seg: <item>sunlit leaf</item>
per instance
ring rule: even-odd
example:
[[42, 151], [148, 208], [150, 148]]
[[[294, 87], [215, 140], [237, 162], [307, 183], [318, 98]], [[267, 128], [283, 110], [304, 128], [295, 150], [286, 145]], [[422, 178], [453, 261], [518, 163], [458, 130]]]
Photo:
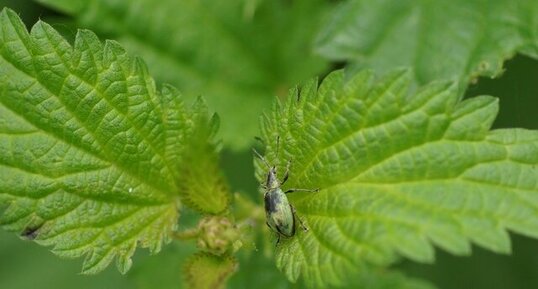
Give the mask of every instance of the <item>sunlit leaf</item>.
[[[152, 253], [158, 252], [176, 226], [178, 215], [178, 199], [183, 193], [180, 187], [190, 164], [184, 162], [186, 154], [191, 159], [213, 158], [213, 151], [197, 154], [189, 150], [192, 140], [202, 143], [212, 143], [210, 134], [204, 134], [204, 142], [195, 132], [202, 128], [211, 131], [206, 109], [201, 104], [187, 109], [182, 103], [179, 95], [168, 87], [162, 93], [157, 90], [142, 60], [128, 56], [116, 42], [108, 41], [102, 44], [92, 32], [85, 30], [78, 31], [73, 47], [45, 22], [38, 22], [29, 33], [13, 10], [3, 9], [0, 15], [0, 160], [0, 205], [6, 206], [0, 219], [3, 228], [20, 233], [22, 237], [53, 247], [52, 252], [63, 257], [85, 257], [82, 273], [95, 273], [102, 270], [115, 259], [120, 272], [126, 272], [131, 266], [131, 258], [137, 246], [149, 248]], [[214, 196], [216, 200], [227, 191], [204, 191], [205, 196]], [[224, 208], [228, 204], [221, 201], [220, 206]], [[218, 183], [206, 177], [209, 183]]]
[[[308, 285], [321, 287], [344, 284], [358, 272], [374, 266], [388, 266], [402, 256], [418, 262], [434, 262], [434, 245], [457, 255], [470, 255], [471, 242], [499, 253], [510, 253], [510, 241], [507, 229], [538, 238], [538, 132], [520, 129], [489, 130], [498, 110], [498, 102], [494, 97], [480, 96], [459, 103], [457, 86], [449, 83], [432, 83], [416, 91], [408, 90], [413, 76], [409, 71], [397, 71], [376, 80], [370, 72], [362, 72], [347, 79], [341, 71], [329, 75], [320, 86], [314, 81], [291, 93], [286, 104], [277, 103], [273, 111], [262, 120], [263, 136], [268, 145], [267, 158], [283, 170], [287, 160], [293, 160], [287, 188], [321, 188], [320, 193], [295, 193], [289, 196], [299, 215], [310, 229], [306, 234], [301, 229], [296, 236], [283, 240], [277, 250], [277, 266], [294, 282], [301, 276]], [[280, 155], [276, 157], [276, 136], [280, 136]], [[264, 167], [258, 162], [258, 177], [263, 178]]]

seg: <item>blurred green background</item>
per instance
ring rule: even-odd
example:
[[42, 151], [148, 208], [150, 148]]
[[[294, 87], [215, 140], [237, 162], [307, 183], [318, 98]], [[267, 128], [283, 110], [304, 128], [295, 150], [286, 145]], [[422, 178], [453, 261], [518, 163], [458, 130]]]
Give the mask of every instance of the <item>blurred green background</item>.
[[[79, 274], [81, 267], [81, 260], [62, 260], [50, 253], [48, 249], [27, 241], [22, 240], [16, 235], [0, 231], [0, 289], [10, 289], [115, 288], [158, 288], [181, 288], [180, 264], [195, 248], [181, 244], [169, 244], [159, 255], [149, 257], [146, 251], [139, 250], [134, 259], [134, 266], [126, 276], [121, 276], [114, 266], [110, 266], [106, 271], [96, 276], [84, 276]], [[437, 250], [437, 261], [433, 266], [404, 261], [396, 267], [411, 276], [424, 278], [445, 289], [517, 289], [538, 288], [538, 241], [518, 235], [513, 235], [513, 252], [512, 256], [499, 255], [475, 247], [471, 257], [456, 257]], [[521, 127], [531, 129], [538, 129], [538, 61], [522, 56], [517, 56], [505, 63], [506, 72], [498, 79], [481, 78], [467, 89], [466, 98], [483, 94], [493, 95], [500, 98], [500, 112], [494, 126], [498, 128], [509, 127]], [[262, 288], [288, 288], [283, 276], [276, 270], [271, 261], [263, 257], [261, 251], [253, 251], [240, 258], [249, 260], [242, 270], [248, 270], [248, 274], [238, 274], [231, 279], [230, 288], [247, 288], [255, 282]], [[261, 200], [257, 192], [257, 184], [253, 176], [252, 156], [249, 150], [241, 151], [233, 151], [225, 150], [221, 159], [222, 165], [234, 191], [245, 192], [258, 204]], [[10, 7], [19, 13], [29, 27], [38, 19], [56, 19], [63, 16], [32, 1], [14, 0], [0, 0], [0, 7]], [[74, 35], [75, 29], [72, 23], [62, 22], [53, 26], [59, 30], [65, 32], [68, 38]]]

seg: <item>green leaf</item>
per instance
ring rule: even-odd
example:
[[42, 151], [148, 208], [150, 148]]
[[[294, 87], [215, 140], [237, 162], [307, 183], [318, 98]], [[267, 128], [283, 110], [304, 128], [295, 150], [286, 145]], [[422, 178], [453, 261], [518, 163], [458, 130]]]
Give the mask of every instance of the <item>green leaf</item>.
[[449, 1], [426, 1], [414, 0], [394, 1], [390, 0], [374, 1], [351, 0], [345, 2], [334, 13], [317, 40], [317, 50], [322, 54], [332, 59], [345, 60], [354, 63], [359, 68], [371, 68], [377, 71], [388, 71], [397, 66], [408, 66], [414, 69], [413, 80], [420, 85], [439, 79], [461, 80], [464, 87], [478, 76], [494, 77], [502, 72], [504, 60], [517, 53], [523, 53], [538, 59], [538, 2], [533, 0], [513, 1], [509, 0]]
[[222, 134], [225, 145], [234, 149], [243, 149], [251, 143], [257, 131], [257, 123], [253, 122], [270, 103], [275, 95], [284, 96], [289, 87], [313, 76], [324, 69], [326, 63], [320, 56], [314, 56], [312, 45], [327, 4], [325, 0], [271, 1], [243, 0], [239, 1], [199, 0], [162, 0], [156, 5], [155, 1], [147, 0], [130, 1], [126, 0], [80, 0], [76, 1], [54, 0], [39, 0], [43, 3], [59, 9], [75, 17], [82, 26], [91, 28], [117, 40], [131, 52], [142, 55], [157, 80], [174, 84], [188, 97], [204, 95], [210, 108], [216, 110], [222, 119]]
[[[52, 251], [63, 258], [85, 256], [83, 273], [95, 273], [102, 270], [115, 258], [118, 269], [123, 273], [130, 269], [132, 256], [137, 246], [146, 247], [153, 253], [158, 252], [176, 226], [178, 215], [178, 202], [185, 164], [184, 159], [190, 145], [189, 140], [194, 138], [193, 130], [209, 120], [200, 116], [207, 111], [200, 105], [188, 109], [183, 106], [178, 95], [165, 88], [163, 93], [158, 92], [142, 61], [128, 56], [116, 42], [108, 41], [102, 44], [92, 32], [85, 30], [78, 31], [73, 47], [46, 23], [38, 22], [29, 33], [17, 15], [11, 10], [3, 9], [0, 18], [0, 206], [7, 206], [0, 218], [0, 224], [7, 230], [19, 232], [22, 237], [53, 247]], [[201, 159], [208, 157], [213, 158], [208, 155], [196, 155]], [[206, 197], [217, 192], [205, 192]]]
[[231, 257], [221, 257], [206, 253], [197, 253], [190, 258], [186, 263], [184, 269], [184, 275], [186, 283], [189, 286], [186, 288], [201, 289], [220, 289], [225, 288], [226, 282], [230, 275], [234, 273], [237, 269], [237, 261]]
[[[494, 97], [480, 96], [458, 103], [457, 85], [435, 82], [415, 91], [409, 90], [413, 75], [408, 71], [395, 71], [377, 80], [368, 72], [362, 72], [348, 79], [340, 72], [330, 74], [318, 88], [315, 80], [291, 93], [285, 105], [277, 102], [272, 113], [262, 119], [262, 133], [268, 145], [266, 156], [282, 171], [288, 159], [293, 161], [287, 187], [322, 189], [319, 193], [295, 193], [288, 196], [309, 229], [306, 234], [300, 229], [294, 238], [282, 240], [277, 252], [277, 266], [294, 282], [302, 275], [307, 284], [321, 287], [342, 284], [358, 271], [373, 265], [388, 266], [402, 256], [418, 262], [434, 262], [434, 245], [454, 254], [470, 255], [471, 242], [499, 253], [510, 253], [509, 230], [538, 238], [538, 132], [524, 129], [489, 130], [498, 110], [498, 102]], [[258, 160], [258, 178], [263, 179], [264, 168]], [[276, 156], [276, 136], [280, 136], [280, 156]]]
[[186, 150], [188, 154], [183, 155], [182, 160], [184, 165], [181, 171], [181, 183], [179, 184], [183, 202], [193, 208], [203, 213], [214, 214], [218, 214], [224, 212], [228, 207], [230, 203], [230, 199], [229, 190], [219, 167], [219, 160], [217, 154], [215, 154], [215, 144], [207, 141], [209, 139], [213, 139], [217, 131], [219, 124], [219, 118], [215, 114], [212, 119], [207, 120], [207, 107], [200, 97], [194, 107], [197, 114], [192, 116], [192, 118], [196, 124], [189, 135], [189, 142]]

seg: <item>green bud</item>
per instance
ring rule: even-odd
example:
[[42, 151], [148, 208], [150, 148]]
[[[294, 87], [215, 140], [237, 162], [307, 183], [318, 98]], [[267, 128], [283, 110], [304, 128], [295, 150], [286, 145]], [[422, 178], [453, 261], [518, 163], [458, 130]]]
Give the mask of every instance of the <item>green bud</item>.
[[201, 220], [198, 226], [198, 230], [199, 236], [197, 244], [200, 250], [220, 256], [226, 253], [232, 253], [241, 247], [242, 243], [239, 239], [241, 234], [238, 229], [228, 218], [220, 216], [210, 216]]

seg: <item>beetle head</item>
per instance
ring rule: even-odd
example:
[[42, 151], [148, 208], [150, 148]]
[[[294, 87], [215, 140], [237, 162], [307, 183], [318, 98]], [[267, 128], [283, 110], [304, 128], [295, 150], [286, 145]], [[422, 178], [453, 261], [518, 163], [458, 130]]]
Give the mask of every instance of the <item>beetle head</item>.
[[279, 187], [280, 186], [280, 182], [278, 181], [277, 174], [277, 170], [276, 166], [272, 166], [269, 171], [267, 175], [266, 184], [266, 188], [269, 189], [275, 189]]

